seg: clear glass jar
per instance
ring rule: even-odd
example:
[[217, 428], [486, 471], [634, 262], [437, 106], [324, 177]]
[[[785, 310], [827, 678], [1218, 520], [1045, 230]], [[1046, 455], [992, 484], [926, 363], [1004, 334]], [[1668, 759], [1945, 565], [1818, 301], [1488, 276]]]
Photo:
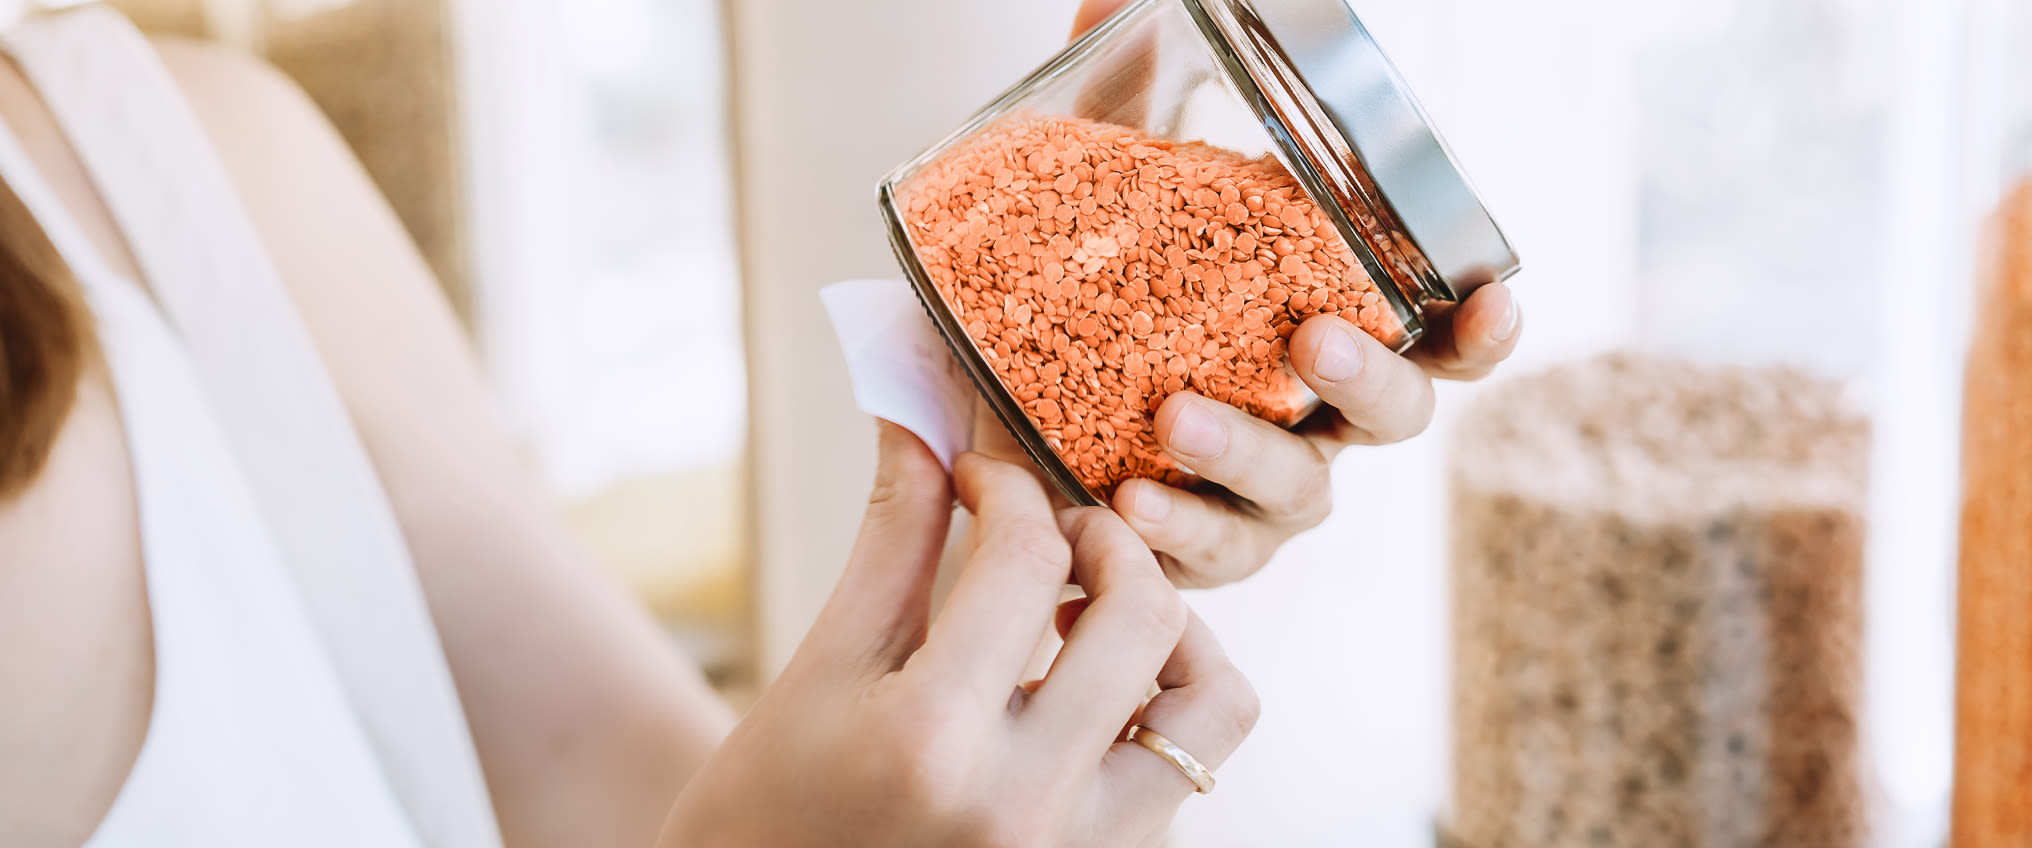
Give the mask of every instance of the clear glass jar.
[[2032, 558], [2032, 49], [2032, 8], [2021, 2], [1999, 0], [1975, 4], [1977, 43], [1970, 131], [1974, 164], [1992, 172], [1976, 183], [1995, 187], [1976, 198], [1982, 226], [1968, 240], [1977, 250], [1974, 318], [1965, 374], [1957, 626], [1956, 738], [1951, 843], [1959, 848], [1996, 848], [2032, 844], [2032, 706]]
[[1298, 426], [1319, 402], [1289, 368], [1286, 344], [1299, 322], [1318, 314], [1337, 314], [1397, 351], [1409, 348], [1425, 333], [1429, 313], [1519, 269], [1517, 258], [1393, 68], [1342, 0], [1138, 0], [1105, 21], [942, 142], [892, 173], [881, 186], [881, 204], [898, 255], [935, 322], [1002, 420], [1068, 498], [1083, 505], [1104, 505], [1120, 480], [1143, 476], [1182, 485], [1192, 479], [1157, 447], [1151, 417], [1168, 395], [1189, 389], [1287, 427]]
[[1452, 464], [1453, 792], [1437, 841], [1446, 848], [1625, 846], [1860, 848], [1872, 844], [1863, 747], [1863, 577], [1868, 503], [1869, 423], [1836, 383], [1787, 368], [1699, 364], [1677, 359], [1622, 354], [1571, 363], [1486, 389], [1455, 431]]

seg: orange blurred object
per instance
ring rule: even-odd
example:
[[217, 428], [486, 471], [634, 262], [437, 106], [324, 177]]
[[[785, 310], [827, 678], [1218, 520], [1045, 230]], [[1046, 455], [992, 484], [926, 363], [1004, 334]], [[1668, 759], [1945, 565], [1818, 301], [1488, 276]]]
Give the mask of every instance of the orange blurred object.
[[1963, 458], [1964, 489], [1960, 564], [1956, 752], [1952, 844], [1958, 848], [2021, 848], [2032, 844], [2032, 177], [2010, 191], [1991, 223], [1973, 342], [1967, 366]]

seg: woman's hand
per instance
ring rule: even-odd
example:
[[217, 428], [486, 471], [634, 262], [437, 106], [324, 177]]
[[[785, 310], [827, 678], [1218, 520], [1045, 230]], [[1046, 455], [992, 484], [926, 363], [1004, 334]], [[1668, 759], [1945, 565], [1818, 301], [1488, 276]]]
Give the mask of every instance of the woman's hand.
[[1290, 538], [1321, 523], [1331, 511], [1330, 461], [1346, 446], [1389, 444], [1415, 436], [1428, 427], [1434, 411], [1433, 379], [1475, 380], [1486, 375], [1512, 352], [1522, 329], [1518, 308], [1508, 287], [1496, 283], [1478, 289], [1458, 307], [1434, 316], [1427, 336], [1406, 356], [1400, 356], [1337, 316], [1317, 316], [1300, 325], [1290, 344], [1292, 369], [1331, 407], [1291, 432], [1189, 391], [1168, 397], [1155, 416], [1156, 436], [1167, 453], [1224, 492], [1192, 492], [1144, 479], [1128, 480], [1116, 490], [1112, 505], [1156, 552], [1174, 583], [1182, 587], [1216, 586], [1252, 575]]
[[[1327, 411], [1293, 433], [1191, 392], [1171, 396], [1156, 412], [1158, 442], [1175, 460], [1226, 491], [1217, 493], [1183, 491], [1151, 480], [1130, 480], [1117, 488], [1112, 506], [1155, 552], [1174, 583], [1182, 587], [1218, 586], [1255, 574], [1288, 539], [1321, 523], [1331, 510], [1330, 460], [1345, 446], [1390, 444], [1418, 434], [1430, 424], [1434, 405], [1433, 379], [1474, 380], [1487, 375], [1514, 350], [1522, 324], [1512, 292], [1502, 284], [1482, 286], [1455, 308], [1431, 313], [1428, 334], [1408, 356], [1401, 357], [1339, 317], [1320, 316], [1303, 323], [1290, 342], [1293, 369], [1337, 414]], [[1085, 0], [1076, 18], [1075, 37], [1098, 23], [1129, 0]]]
[[[1114, 514], [1097, 508], [1054, 515], [1044, 490], [1028, 471], [977, 455], [961, 456], [953, 479], [962, 503], [977, 516], [978, 544], [935, 622], [930, 611], [932, 584], [948, 526], [952, 494], [938, 461], [909, 433], [884, 423], [880, 471], [858, 542], [841, 582], [783, 675], [681, 795], [664, 836], [667, 846], [1108, 846], [1140, 844], [1163, 829], [1194, 786], [1166, 760], [1121, 737], [1132, 719], [1160, 732], [1213, 768], [1226, 758], [1253, 726], [1257, 710], [1253, 691], [1166, 580], [1148, 550]], [[1042, 634], [1053, 626], [1061, 588], [1071, 578], [1089, 594], [1046, 678], [1025, 687], [1023, 670]], [[1144, 704], [1153, 678], [1163, 691]]]

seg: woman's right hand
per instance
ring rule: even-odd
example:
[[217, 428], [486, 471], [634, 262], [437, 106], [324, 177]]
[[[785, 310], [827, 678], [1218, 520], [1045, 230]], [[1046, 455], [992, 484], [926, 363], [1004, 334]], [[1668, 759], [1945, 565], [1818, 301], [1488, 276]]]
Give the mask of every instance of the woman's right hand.
[[[952, 492], [939, 462], [913, 435], [884, 422], [879, 475], [851, 561], [830, 600], [786, 670], [681, 795], [665, 832], [664, 845], [706, 848], [725, 846], [1135, 846], [1160, 834], [1194, 786], [1170, 763], [1122, 736], [1132, 720], [1159, 732], [1212, 768], [1224, 761], [1254, 725], [1257, 708], [1254, 692], [1172, 587], [1138, 536], [1106, 509], [1079, 510], [1056, 517], [1037, 479], [1018, 467], [970, 454], [959, 459], [953, 481], [962, 503], [976, 515], [979, 541], [935, 622], [930, 609], [933, 580], [948, 528]], [[1065, 610], [1075, 616], [1064, 646], [1044, 680], [1024, 686], [1024, 668], [1056, 614], [1060, 590], [1069, 577], [1087, 590], [1089, 601]], [[1152, 679], [1163, 691], [1144, 703]]]

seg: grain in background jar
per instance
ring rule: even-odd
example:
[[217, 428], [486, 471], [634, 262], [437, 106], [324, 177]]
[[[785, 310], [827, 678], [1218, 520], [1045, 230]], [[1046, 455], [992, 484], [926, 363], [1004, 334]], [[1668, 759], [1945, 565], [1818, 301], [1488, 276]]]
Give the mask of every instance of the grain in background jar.
[[1489, 387], [1454, 434], [1451, 537], [1453, 789], [1440, 840], [1448, 848], [1563, 848], [1681, 846], [1688, 848], [1863, 848], [1871, 843], [1862, 742], [1864, 546], [1867, 537], [1869, 426], [1837, 384], [1783, 368], [1706, 365], [1648, 356], [1614, 354]]

